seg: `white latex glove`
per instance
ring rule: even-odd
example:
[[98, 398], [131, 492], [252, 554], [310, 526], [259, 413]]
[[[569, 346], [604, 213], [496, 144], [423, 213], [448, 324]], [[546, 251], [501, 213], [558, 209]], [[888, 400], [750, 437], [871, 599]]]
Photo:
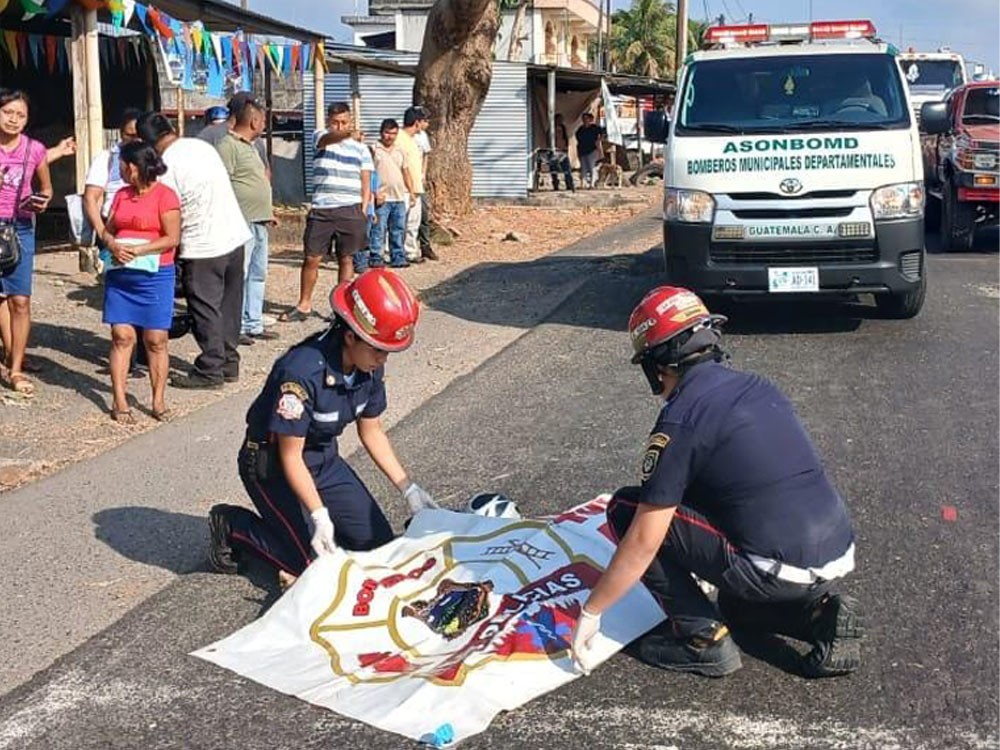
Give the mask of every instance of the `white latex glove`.
[[428, 492], [412, 481], [403, 491], [403, 497], [410, 509], [411, 513], [415, 514], [424, 509], [437, 509], [441, 507]]
[[337, 548], [334, 539], [334, 526], [327, 508], [324, 506], [309, 513], [313, 524], [313, 534], [311, 540], [311, 546], [316, 555], [320, 557], [327, 555], [334, 554]]
[[600, 629], [601, 615], [588, 612], [584, 607], [574, 629], [571, 648], [574, 665], [583, 675], [588, 675], [596, 665], [596, 656], [593, 652], [593, 640]]

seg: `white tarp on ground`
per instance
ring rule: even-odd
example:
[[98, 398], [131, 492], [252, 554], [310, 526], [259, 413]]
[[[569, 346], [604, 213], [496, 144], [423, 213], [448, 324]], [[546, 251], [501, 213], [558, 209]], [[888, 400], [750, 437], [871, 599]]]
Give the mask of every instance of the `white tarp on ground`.
[[[607, 495], [552, 518], [507, 520], [441, 510], [420, 512], [402, 537], [368, 553], [341, 553], [318, 560], [263, 617], [229, 637], [193, 654], [272, 688], [389, 731], [420, 741], [448, 722], [457, 741], [485, 730], [497, 712], [513, 709], [576, 678], [569, 654], [569, 640], [581, 607], [616, 548], [608, 534], [605, 512]], [[662, 612], [646, 589], [640, 584], [604, 616], [596, 650], [604, 660], [663, 619]]]

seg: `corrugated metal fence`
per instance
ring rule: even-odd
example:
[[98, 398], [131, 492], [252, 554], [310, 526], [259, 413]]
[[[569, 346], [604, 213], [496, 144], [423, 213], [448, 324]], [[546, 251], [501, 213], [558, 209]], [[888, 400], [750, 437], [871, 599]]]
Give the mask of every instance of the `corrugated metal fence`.
[[[529, 177], [528, 125], [529, 121], [526, 66], [517, 63], [495, 62], [490, 89], [470, 136], [469, 152], [473, 170], [473, 198], [518, 198], [527, 196]], [[402, 122], [403, 113], [412, 100], [413, 78], [375, 71], [359, 72], [358, 80], [361, 97], [361, 126], [369, 142], [376, 140], [381, 120], [391, 117]], [[311, 134], [317, 129], [314, 114], [312, 74], [307, 74], [303, 83], [304, 94], [305, 166], [307, 193], [312, 193], [314, 151]], [[350, 80], [347, 74], [327, 74], [324, 86], [325, 102], [351, 101]], [[417, 55], [393, 56], [392, 61], [405, 65], [417, 63]]]

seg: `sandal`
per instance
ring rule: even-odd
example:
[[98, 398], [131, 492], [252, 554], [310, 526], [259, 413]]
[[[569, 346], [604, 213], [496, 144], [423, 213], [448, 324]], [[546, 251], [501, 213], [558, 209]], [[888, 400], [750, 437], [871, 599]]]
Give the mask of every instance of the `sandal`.
[[174, 411], [169, 407], [160, 411], [152, 410], [151, 415], [156, 422], [167, 423], [172, 421], [175, 415]]
[[17, 373], [9, 376], [8, 384], [11, 390], [24, 397], [28, 398], [33, 396], [35, 392], [35, 386], [31, 379], [22, 373]]
[[305, 312], [294, 306], [293, 308], [281, 314], [278, 318], [279, 322], [302, 322], [308, 320], [313, 311]]
[[120, 410], [111, 409], [111, 416], [112, 420], [120, 424], [130, 426], [136, 424], [136, 420], [131, 410], [130, 409]]

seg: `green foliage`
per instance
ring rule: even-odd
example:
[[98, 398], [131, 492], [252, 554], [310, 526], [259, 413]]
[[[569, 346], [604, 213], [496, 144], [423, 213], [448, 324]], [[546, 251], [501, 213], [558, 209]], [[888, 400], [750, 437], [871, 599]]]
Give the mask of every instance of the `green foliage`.
[[[629, 9], [616, 11], [612, 16], [610, 48], [613, 63], [618, 72], [660, 78], [673, 78], [675, 73], [676, 12], [673, 3], [662, 0], [633, 0]], [[688, 20], [688, 50], [697, 49], [704, 31], [704, 24]]]

